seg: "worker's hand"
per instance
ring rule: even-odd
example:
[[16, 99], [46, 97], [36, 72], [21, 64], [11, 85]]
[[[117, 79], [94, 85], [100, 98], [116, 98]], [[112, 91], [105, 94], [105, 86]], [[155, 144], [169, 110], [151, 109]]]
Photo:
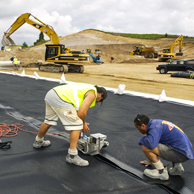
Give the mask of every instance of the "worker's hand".
[[90, 131], [89, 126], [88, 128], [89, 123], [84, 122], [83, 127], [83, 128], [82, 132], [86, 132], [86, 133]]
[[140, 161], [140, 164], [146, 165], [144, 166], [147, 167], [153, 163], [150, 161], [143, 160], [145, 161]]

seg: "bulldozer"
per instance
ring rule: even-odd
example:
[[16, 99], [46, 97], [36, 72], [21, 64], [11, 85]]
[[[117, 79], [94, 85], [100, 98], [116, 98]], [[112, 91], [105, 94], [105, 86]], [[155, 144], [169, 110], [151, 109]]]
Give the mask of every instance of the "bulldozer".
[[[84, 51], [78, 51], [72, 50], [68, 47], [64, 47], [66, 46], [60, 43], [59, 37], [55, 31], [54, 31], [53, 27], [46, 24], [34, 16], [29, 13], [25, 13], [18, 17], [14, 23], [11, 26], [4, 34], [2, 41], [2, 45], [5, 46], [16, 46], [16, 43], [11, 39], [10, 35], [12, 34], [19, 28], [24, 24], [26, 23], [34, 27], [42, 32], [47, 35], [50, 39], [52, 44], [46, 44], [45, 61], [45, 63], [41, 63], [39, 66], [39, 70], [41, 71], [52, 72], [65, 72], [63, 73], [71, 72], [82, 73], [84, 70], [84, 66], [77, 63], [80, 63], [89, 62], [89, 56], [88, 54], [83, 52]], [[36, 20], [34, 21], [29, 17], [32, 17]]]
[[134, 51], [130, 51], [129, 55], [140, 55], [145, 57], [146, 58], [158, 58], [158, 51], [157, 49], [153, 47], [139, 46], [134, 46]]
[[[183, 39], [183, 35], [181, 35], [171, 44], [170, 48], [164, 48], [162, 53], [159, 53], [158, 57], [159, 59], [159, 61], [166, 61], [170, 59], [175, 59], [177, 55], [178, 56], [182, 56], [183, 55], [182, 48]], [[179, 47], [179, 52], [175, 54], [173, 53], [174, 45], [175, 47], [178, 43]]]

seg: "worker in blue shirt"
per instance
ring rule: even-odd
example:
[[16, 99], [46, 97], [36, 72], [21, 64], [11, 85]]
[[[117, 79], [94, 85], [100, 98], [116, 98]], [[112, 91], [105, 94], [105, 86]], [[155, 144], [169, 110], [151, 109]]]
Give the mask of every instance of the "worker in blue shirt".
[[[184, 171], [184, 167], [183, 169], [182, 163], [190, 159], [194, 159], [194, 151], [191, 143], [185, 133], [179, 127], [172, 123], [168, 121], [156, 119], [151, 119], [147, 116], [142, 114], [138, 114], [134, 120], [134, 125], [144, 136], [140, 139], [138, 144], [142, 146], [142, 149], [144, 153], [149, 160], [141, 161], [140, 163], [145, 165], [146, 167], [152, 164], [154, 165], [156, 169], [145, 169], [144, 174], [149, 177], [154, 179], [167, 180], [169, 179], [169, 175], [181, 175]], [[163, 163], [160, 161], [159, 157], [165, 160], [172, 162], [173, 166], [168, 172], [167, 167], [164, 167]]]

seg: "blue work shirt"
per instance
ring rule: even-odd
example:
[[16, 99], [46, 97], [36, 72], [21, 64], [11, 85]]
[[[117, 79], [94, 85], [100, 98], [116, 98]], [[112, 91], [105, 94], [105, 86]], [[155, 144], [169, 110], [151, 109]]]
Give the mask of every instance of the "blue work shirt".
[[143, 136], [139, 141], [138, 145], [143, 145], [147, 148], [151, 150], [152, 150], [157, 147], [159, 143], [164, 144], [177, 151], [181, 153], [190, 159], [194, 159], [194, 151], [191, 143], [186, 135], [179, 127], [172, 123], [164, 120], [158, 120], [150, 119], [150, 120], [147, 126], [146, 135], [148, 136]]

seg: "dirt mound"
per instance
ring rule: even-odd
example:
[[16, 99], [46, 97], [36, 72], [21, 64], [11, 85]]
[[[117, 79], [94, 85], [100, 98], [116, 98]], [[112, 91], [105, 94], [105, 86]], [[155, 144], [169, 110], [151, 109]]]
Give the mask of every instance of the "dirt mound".
[[30, 49], [22, 49], [22, 50], [17, 47], [16, 47], [10, 51], [1, 51], [0, 54], [0, 60], [3, 61], [9, 61], [11, 57], [16, 56], [21, 63], [22, 66], [34, 67], [38, 65], [38, 63], [43, 62], [44, 60], [44, 51], [38, 51]]
[[[102, 59], [105, 63], [110, 62], [110, 58], [114, 57], [114, 61], [118, 63], [142, 63], [149, 62], [149, 63], [158, 61], [155, 59], [146, 59], [140, 56], [129, 56], [129, 51], [134, 50], [134, 46], [137, 45], [153, 46], [158, 48], [160, 52], [164, 48], [169, 48], [171, 44], [175, 41], [173, 38], [167, 38], [152, 40], [138, 39], [119, 36], [101, 32], [96, 30], [86, 30], [76, 33], [60, 38], [61, 45], [64, 44], [72, 49], [78, 50], [82, 50], [91, 49], [93, 53], [96, 49], [100, 49], [102, 52]], [[12, 56], [16, 56], [21, 62], [22, 66], [26, 66], [31, 64], [37, 64], [40, 62], [44, 62], [45, 50], [45, 45], [38, 45], [40, 46], [33, 47], [29, 49], [23, 50], [16, 48], [9, 51], [0, 51], [0, 61], [8, 61]], [[194, 40], [190, 39], [184, 39], [183, 42], [183, 50], [184, 56], [177, 58], [182, 60], [183, 58], [187, 59], [194, 58], [194, 55], [192, 51], [194, 47]], [[175, 48], [175, 52], [178, 52], [178, 48]], [[50, 45], [50, 42], [45, 43]]]

